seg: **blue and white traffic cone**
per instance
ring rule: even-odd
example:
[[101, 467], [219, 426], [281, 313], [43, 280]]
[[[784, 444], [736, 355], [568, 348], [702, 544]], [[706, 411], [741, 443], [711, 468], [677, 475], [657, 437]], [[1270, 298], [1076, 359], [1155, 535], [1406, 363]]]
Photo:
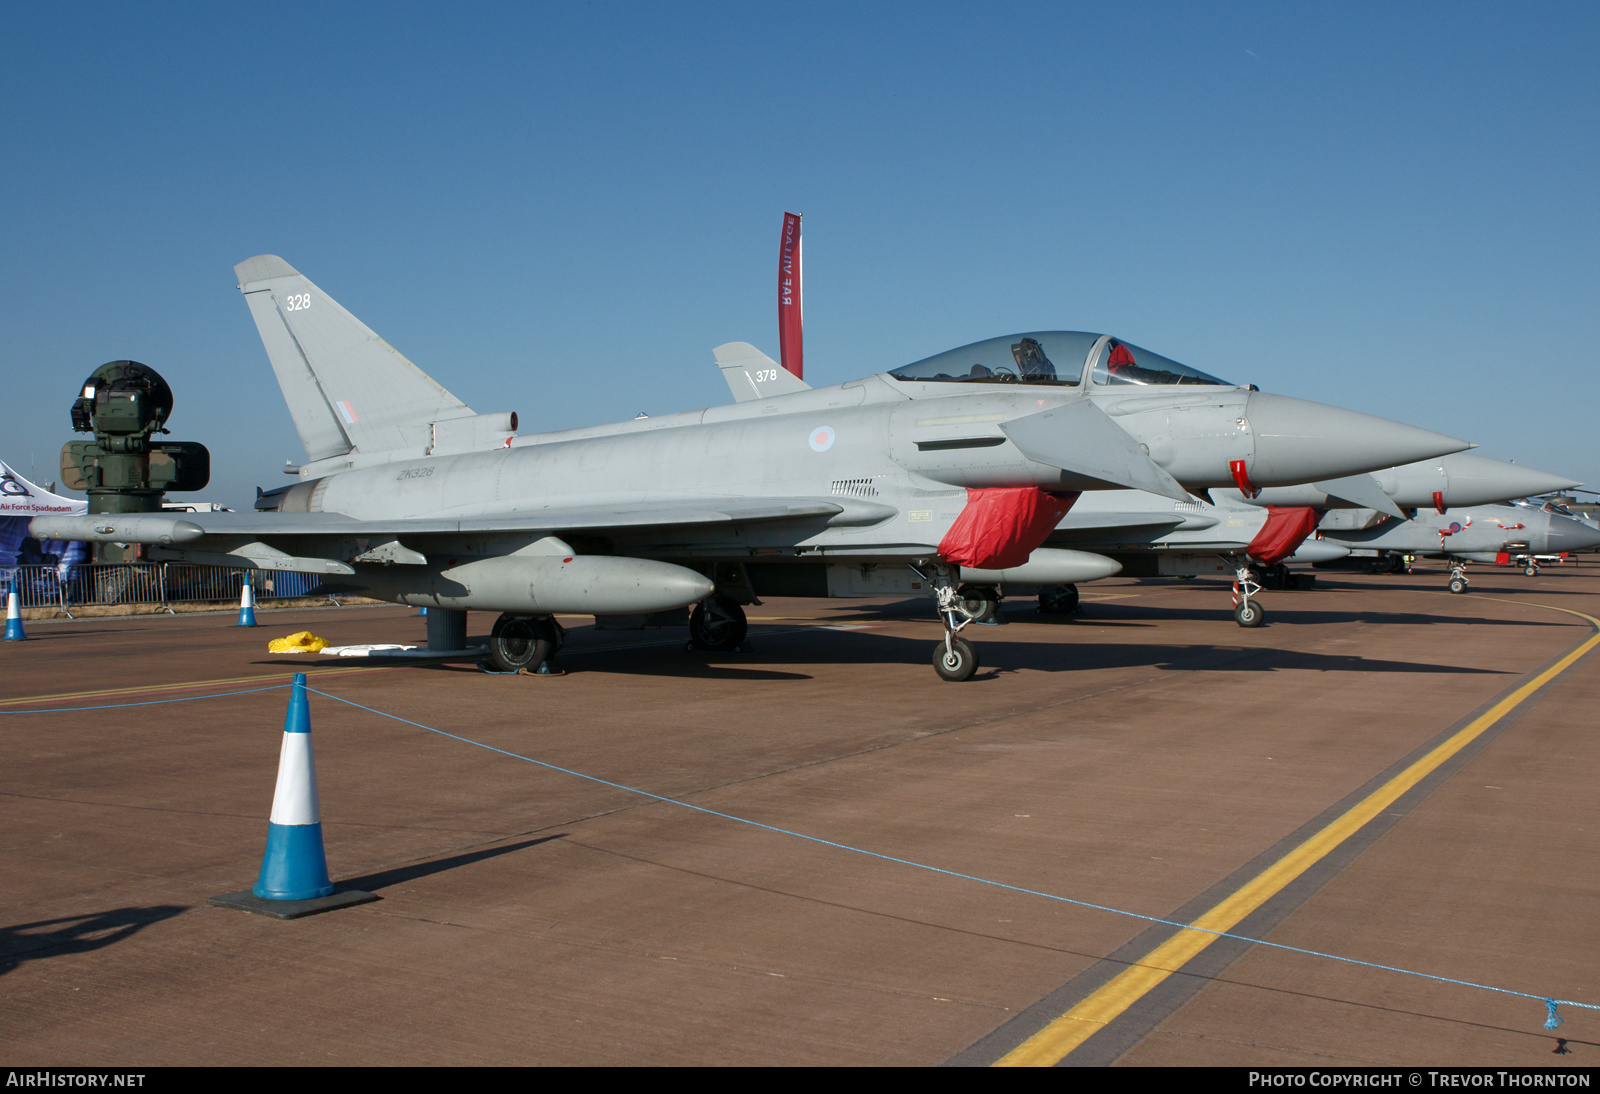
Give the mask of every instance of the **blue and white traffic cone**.
[[254, 608], [253, 585], [250, 573], [246, 570], [241, 591], [240, 607], [238, 626], [245, 627], [256, 627]]
[[329, 896], [334, 892], [326, 864], [312, 746], [305, 674], [296, 673], [286, 716], [278, 774], [266, 848], [258, 881], [251, 890], [254, 895], [265, 900], [299, 901]]
[[5, 640], [25, 640], [27, 637], [24, 631], [21, 617], [19, 596], [16, 590], [12, 588], [7, 595]]

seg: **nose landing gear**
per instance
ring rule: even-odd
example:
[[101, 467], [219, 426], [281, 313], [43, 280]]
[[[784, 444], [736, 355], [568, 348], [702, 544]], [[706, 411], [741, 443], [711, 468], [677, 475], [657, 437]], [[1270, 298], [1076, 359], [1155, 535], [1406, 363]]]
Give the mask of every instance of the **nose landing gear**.
[[1464, 563], [1457, 561], [1452, 563], [1451, 574], [1449, 582], [1449, 591], [1454, 594], [1461, 594], [1467, 592], [1469, 583]]
[[1248, 628], [1258, 627], [1264, 622], [1265, 613], [1261, 605], [1250, 599], [1261, 591], [1261, 587], [1247, 561], [1243, 561], [1238, 564], [1232, 588], [1232, 598], [1236, 623], [1241, 627]]
[[[957, 587], [958, 568], [949, 564], [932, 560], [918, 559], [910, 568], [933, 587], [945, 633], [944, 639], [934, 647], [932, 660], [935, 670], [942, 680], [958, 682], [970, 679], [978, 669], [978, 655], [972, 644], [959, 637], [959, 632], [971, 623], [981, 621], [979, 617], [986, 611], [990, 617], [996, 604], [994, 600], [966, 595]], [[967, 607], [969, 603], [978, 610], [974, 612]]]

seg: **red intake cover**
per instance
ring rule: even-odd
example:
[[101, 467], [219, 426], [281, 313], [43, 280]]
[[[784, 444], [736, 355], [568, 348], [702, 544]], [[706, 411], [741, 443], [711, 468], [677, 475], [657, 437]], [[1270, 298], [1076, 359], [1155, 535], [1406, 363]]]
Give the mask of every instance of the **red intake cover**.
[[1307, 507], [1288, 507], [1268, 506], [1268, 517], [1261, 529], [1248, 546], [1246, 553], [1253, 560], [1263, 565], [1273, 565], [1290, 556], [1315, 529], [1320, 517], [1317, 510]]
[[939, 545], [938, 553], [946, 561], [969, 568], [1004, 569], [1023, 565], [1036, 547], [1040, 546], [1078, 498], [1078, 493], [1052, 494], [1035, 487], [969, 489], [967, 503]]

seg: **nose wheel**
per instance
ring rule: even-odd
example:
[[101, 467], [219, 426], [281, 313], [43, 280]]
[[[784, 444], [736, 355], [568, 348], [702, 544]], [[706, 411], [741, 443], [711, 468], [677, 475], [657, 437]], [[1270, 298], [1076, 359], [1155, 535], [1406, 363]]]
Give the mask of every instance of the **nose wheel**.
[[960, 682], [972, 678], [978, 667], [978, 656], [972, 645], [963, 639], [949, 635], [946, 642], [937, 644], [933, 652], [933, 664], [936, 672], [941, 679], [953, 682]]
[[1251, 599], [1260, 593], [1261, 587], [1246, 561], [1237, 566], [1235, 579], [1232, 586], [1232, 599], [1236, 623], [1241, 627], [1248, 628], [1258, 627], [1263, 623], [1265, 616], [1264, 610], [1256, 600]]
[[1462, 594], [1468, 591], [1469, 584], [1464, 565], [1456, 562], [1452, 567], [1449, 583], [1449, 591], [1454, 594]]
[[977, 590], [957, 588], [958, 568], [943, 562], [920, 559], [910, 568], [933, 587], [945, 632], [944, 639], [935, 646], [932, 652], [932, 662], [938, 676], [945, 681], [958, 682], [970, 679], [978, 669], [978, 655], [972, 644], [958, 636], [960, 631], [970, 624], [991, 617], [998, 601], [972, 594]]

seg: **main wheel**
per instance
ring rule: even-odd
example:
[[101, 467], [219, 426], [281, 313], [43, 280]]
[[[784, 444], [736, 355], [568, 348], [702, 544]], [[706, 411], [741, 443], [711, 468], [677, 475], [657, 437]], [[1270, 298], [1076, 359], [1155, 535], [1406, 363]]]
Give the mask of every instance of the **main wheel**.
[[496, 670], [503, 672], [514, 672], [519, 670], [536, 671], [555, 650], [558, 638], [554, 622], [548, 617], [517, 616], [508, 613], [500, 616], [492, 628], [489, 647], [491, 663]]
[[1536, 576], [1538, 572], [1537, 565], [1530, 564], [1525, 567], [1524, 572], [1526, 576], [1531, 577]]
[[737, 650], [747, 634], [748, 626], [745, 614], [741, 606], [725, 596], [715, 595], [697, 605], [690, 617], [689, 623], [692, 642], [704, 649], [727, 652]]
[[1235, 608], [1234, 613], [1237, 624], [1242, 627], [1247, 628], [1259, 627], [1264, 620], [1264, 609], [1256, 602], [1252, 600], [1243, 600]]
[[1071, 584], [1060, 586], [1042, 586], [1039, 593], [1039, 609], [1041, 613], [1053, 615], [1071, 614], [1078, 608], [1080, 597], [1076, 586]]
[[975, 649], [967, 642], [959, 638], [952, 638], [949, 643], [948, 650], [945, 642], [938, 643], [933, 652], [932, 661], [937, 674], [945, 681], [959, 682], [971, 679], [978, 667], [978, 659]]
[[975, 623], [988, 623], [993, 621], [999, 609], [999, 598], [996, 590], [987, 587], [969, 586], [959, 590], [961, 607], [972, 619]]
[[1452, 577], [1449, 583], [1449, 589], [1451, 593], [1458, 594], [1466, 593], [1468, 584], [1464, 578], [1458, 577]]

